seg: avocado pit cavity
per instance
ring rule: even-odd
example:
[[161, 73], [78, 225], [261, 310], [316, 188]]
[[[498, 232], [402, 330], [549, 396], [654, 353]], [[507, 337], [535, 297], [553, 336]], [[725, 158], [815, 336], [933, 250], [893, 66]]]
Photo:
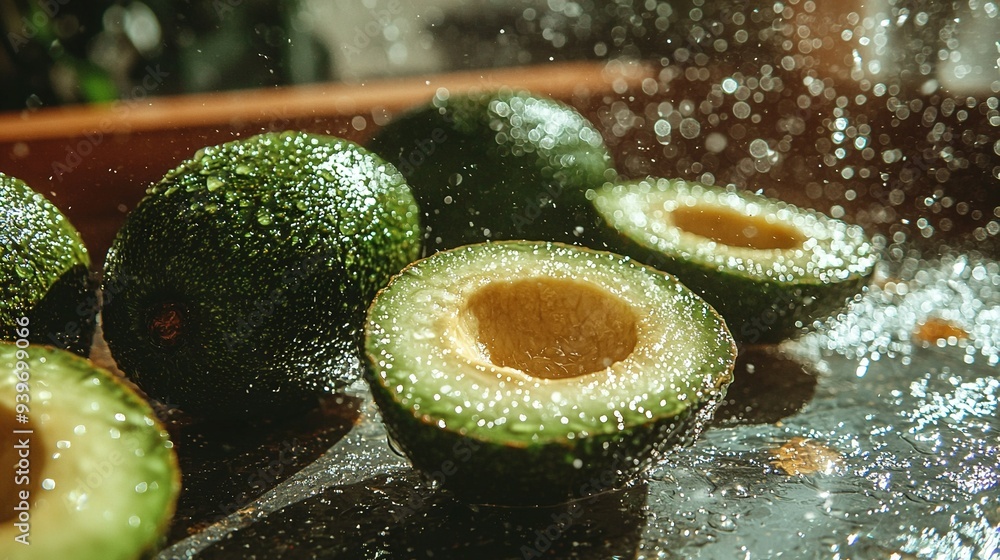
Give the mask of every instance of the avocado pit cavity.
[[696, 204], [692, 206], [680, 205], [670, 213], [673, 225], [685, 231], [728, 246], [764, 250], [774, 249], [785, 250], [799, 247], [805, 240], [804, 236], [795, 228], [782, 224], [768, 222], [762, 215], [749, 216], [733, 210], [705, 204]]
[[590, 284], [570, 279], [541, 278], [492, 282], [474, 292], [461, 312], [460, 318], [474, 338], [484, 359], [497, 366], [515, 368], [533, 377], [549, 379], [570, 378], [602, 370], [628, 357], [637, 345], [637, 317], [635, 311], [623, 300]]

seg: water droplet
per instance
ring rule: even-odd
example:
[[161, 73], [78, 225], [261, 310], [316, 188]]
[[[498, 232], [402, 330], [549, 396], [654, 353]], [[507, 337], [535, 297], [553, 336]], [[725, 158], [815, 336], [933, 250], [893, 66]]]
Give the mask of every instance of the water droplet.
[[725, 149], [728, 143], [726, 136], [718, 132], [713, 132], [706, 136], [705, 146], [707, 151], [714, 153], [720, 153]]
[[693, 118], [688, 117], [682, 120], [679, 126], [679, 130], [682, 136], [687, 139], [692, 139], [698, 136], [701, 131], [701, 124]]
[[733, 105], [733, 113], [737, 118], [744, 119], [750, 116], [751, 112], [751, 108], [749, 104], [743, 101], [739, 101]]
[[769, 151], [768, 145], [766, 141], [762, 139], [755, 139], [750, 143], [749, 147], [749, 151], [752, 156], [756, 158], [763, 158], [767, 156]]
[[21, 262], [16, 265], [15, 270], [17, 275], [23, 279], [27, 279], [31, 278], [34, 274], [34, 269], [29, 264]]

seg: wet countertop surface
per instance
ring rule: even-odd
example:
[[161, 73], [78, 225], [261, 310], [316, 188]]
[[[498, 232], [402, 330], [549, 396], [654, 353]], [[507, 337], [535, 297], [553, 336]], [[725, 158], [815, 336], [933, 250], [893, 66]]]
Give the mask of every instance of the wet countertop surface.
[[186, 483], [169, 545], [158, 558], [776, 558], [995, 558], [1000, 552], [1000, 443], [998, 354], [1000, 350], [1000, 274], [997, 262], [975, 251], [943, 251], [926, 260], [915, 252], [882, 266], [872, 286], [840, 315], [777, 347], [743, 347], [727, 400], [695, 444], [671, 451], [635, 485], [562, 506], [542, 508], [505, 508], [463, 505], [434, 488], [392, 449], [363, 384], [357, 384], [301, 417], [272, 422], [241, 432], [188, 425], [164, 412], [177, 441]]

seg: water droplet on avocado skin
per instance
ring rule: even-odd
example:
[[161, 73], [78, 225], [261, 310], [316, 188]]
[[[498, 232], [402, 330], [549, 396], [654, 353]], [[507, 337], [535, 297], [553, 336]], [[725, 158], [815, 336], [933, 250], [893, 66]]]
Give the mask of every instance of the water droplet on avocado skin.
[[[354, 144], [303, 133], [257, 136], [208, 149], [200, 161], [181, 162], [139, 206], [147, 210], [129, 216], [106, 263], [105, 278], [129, 275], [155, 283], [158, 290], [198, 294], [198, 300], [190, 303], [192, 332], [213, 333], [199, 343], [172, 349], [176, 356], [212, 351], [208, 354], [183, 358], [207, 364], [216, 390], [233, 395], [233, 409], [224, 413], [234, 418], [271, 405], [297, 407], [306, 396], [323, 387], [334, 390], [357, 371], [344, 365], [356, 328], [353, 309], [387, 278], [417, 256], [420, 229], [411, 194], [399, 177], [375, 173], [375, 168], [390, 169], [385, 163], [368, 163], [373, 156]], [[134, 376], [150, 394], [168, 395], [191, 415], [210, 416], [222, 413], [207, 391], [197, 391], [193, 372], [174, 370], [166, 360], [132, 359], [144, 369]], [[122, 333], [128, 331], [127, 319], [113, 302], [107, 312], [107, 333], [113, 353], [124, 355]], [[245, 362], [246, 349], [279, 348], [248, 366]], [[142, 231], [155, 228], [162, 243], [152, 247]], [[212, 175], [200, 174], [212, 158]], [[116, 298], [122, 307], [129, 294]], [[171, 202], [162, 203], [171, 188]], [[241, 380], [253, 376], [253, 386]], [[364, 219], [345, 219], [363, 213]], [[219, 358], [236, 352], [232, 359]]]

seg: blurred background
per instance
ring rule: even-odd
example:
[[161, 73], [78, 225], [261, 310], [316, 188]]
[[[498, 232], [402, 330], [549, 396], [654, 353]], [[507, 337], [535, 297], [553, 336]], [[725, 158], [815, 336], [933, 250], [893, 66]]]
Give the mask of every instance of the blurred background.
[[[0, 110], [22, 110], [69, 103], [102, 102], [126, 98], [148, 85], [151, 71], [172, 76], [146, 95], [164, 95], [443, 72], [452, 70], [533, 64], [570, 60], [626, 57], [656, 59], [684, 49], [712, 59], [713, 64], [761, 56], [747, 52], [757, 48], [780, 61], [786, 55], [824, 59], [827, 70], [859, 78], [862, 73], [881, 79], [919, 82], [917, 89], [944, 87], [959, 95], [996, 94], [1000, 77], [1000, 19], [997, 2], [982, 0], [941, 1], [887, 0], [828, 2], [797, 0], [778, 2], [679, 0], [292, 0], [2, 0], [0, 27], [5, 38], [0, 56]], [[782, 28], [792, 23], [791, 34]]]
[[[648, 76], [639, 84], [609, 83], [602, 94], [573, 100], [601, 129], [625, 177], [655, 174], [755, 190], [833, 214], [885, 235], [889, 244], [942, 238], [934, 233], [961, 233], [970, 243], [999, 245], [1000, 221], [1000, 6], [996, 0], [719, 0], [109, 0], [0, 0], [0, 108], [11, 122], [30, 127], [29, 114], [60, 105], [103, 104], [129, 111], [159, 97], [235, 90], [260, 91], [304, 84], [371, 84], [383, 78], [427, 77], [468, 70], [557, 66], [568, 61], [641, 65]], [[107, 162], [97, 156], [85, 158], [57, 143], [50, 154], [39, 144], [21, 143], [13, 128], [7, 138], [13, 147], [1, 157], [28, 178], [64, 180], [45, 159], [73, 157], [97, 171]], [[142, 183], [162, 172], [159, 161], [148, 154], [129, 158], [155, 167], [145, 175], [120, 162], [105, 166]], [[279, 123], [357, 137], [361, 128], [340, 128], [319, 119]], [[241, 127], [214, 127], [215, 134], [187, 135], [190, 142], [214, 142]], [[388, 114], [374, 109], [359, 122], [384, 122]], [[113, 178], [81, 179], [70, 193]], [[116, 138], [135, 147], [141, 135], [116, 134]], [[176, 135], [172, 158], [189, 147]], [[121, 202], [129, 207], [138, 195], [122, 195]]]

